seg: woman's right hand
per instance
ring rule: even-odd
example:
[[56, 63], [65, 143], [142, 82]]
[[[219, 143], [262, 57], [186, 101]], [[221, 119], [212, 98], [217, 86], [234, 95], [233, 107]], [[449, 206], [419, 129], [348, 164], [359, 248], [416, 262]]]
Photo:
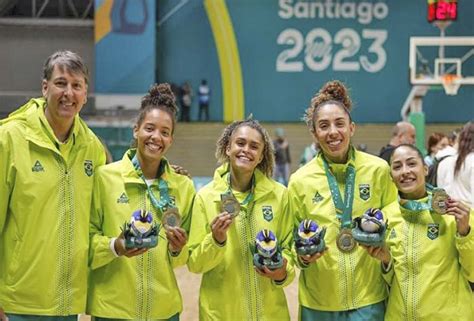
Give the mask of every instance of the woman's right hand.
[[315, 262], [325, 254], [328, 249], [327, 246], [324, 250], [324, 251], [316, 253], [312, 255], [298, 255], [299, 260], [306, 265], [308, 265]]
[[123, 232], [115, 239], [114, 246], [116, 253], [120, 256], [132, 257], [140, 255], [144, 253], [149, 249], [147, 248], [136, 248], [126, 249], [125, 245], [125, 241], [124, 237]]
[[377, 247], [361, 245], [362, 247], [366, 249], [369, 255], [381, 261], [385, 266], [389, 265], [391, 259], [391, 255], [389, 249], [386, 245], [380, 246], [382, 247]]
[[3, 309], [1, 307], [0, 310], [0, 321], [8, 321], [9, 319], [6, 315]]
[[227, 236], [227, 231], [231, 225], [233, 221], [232, 217], [229, 213], [225, 212], [222, 212], [214, 218], [210, 225], [212, 233], [214, 240], [220, 244], [224, 244], [226, 242]]

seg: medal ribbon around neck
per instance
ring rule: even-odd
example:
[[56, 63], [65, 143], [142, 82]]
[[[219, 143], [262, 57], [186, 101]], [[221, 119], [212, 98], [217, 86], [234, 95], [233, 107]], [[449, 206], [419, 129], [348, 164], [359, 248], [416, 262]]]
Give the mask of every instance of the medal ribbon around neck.
[[[255, 182], [255, 176], [253, 173], [251, 181], [251, 188], [250, 192], [246, 197], [240, 204], [241, 206], [245, 206], [251, 202], [252, 202], [253, 198], [254, 198]], [[232, 195], [235, 199], [235, 197], [232, 191], [231, 184], [231, 173], [229, 170], [228, 179], [227, 177], [228, 188], [226, 192], [227, 195]]]
[[399, 196], [399, 202], [402, 207], [411, 211], [419, 211], [428, 210], [432, 211], [433, 210], [432, 205], [432, 200], [433, 192], [437, 190], [438, 189], [429, 184], [426, 184], [426, 189], [428, 194], [428, 198], [425, 202], [414, 200], [409, 200], [401, 199]]
[[167, 209], [176, 207], [174, 203], [169, 196], [168, 187], [166, 180], [162, 179], [161, 176], [164, 171], [166, 161], [161, 160], [158, 171], [157, 175], [158, 183], [158, 187], [160, 195], [159, 201], [151, 189], [151, 186], [146, 183], [146, 179], [143, 174], [136, 153], [131, 160], [134, 167], [139, 177], [144, 181], [147, 188], [147, 192], [153, 207], [163, 214]]
[[[326, 176], [332, 197], [333, 202], [336, 209], [336, 215], [341, 221], [341, 229], [346, 228], [352, 228], [352, 209], [354, 197], [354, 191], [356, 170], [353, 164], [349, 163], [346, 170], [345, 175], [344, 201], [341, 196], [336, 179], [332, 172], [331, 172], [328, 164], [323, 154], [321, 154]], [[348, 156], [353, 159], [352, 153]]]

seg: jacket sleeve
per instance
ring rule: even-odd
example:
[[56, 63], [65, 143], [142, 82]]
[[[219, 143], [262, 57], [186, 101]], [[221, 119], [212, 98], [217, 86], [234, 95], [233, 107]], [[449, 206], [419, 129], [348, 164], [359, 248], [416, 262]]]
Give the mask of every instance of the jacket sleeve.
[[93, 192], [91, 215], [90, 216], [90, 229], [89, 234], [90, 238], [89, 259], [90, 268], [93, 270], [103, 266], [115, 259], [116, 257], [110, 248], [110, 244], [111, 238], [103, 235], [102, 229], [104, 216], [103, 215], [103, 211], [101, 199], [101, 195], [100, 172], [95, 175], [95, 180]]
[[463, 274], [469, 282], [474, 282], [474, 220], [474, 210], [471, 209], [470, 214], [470, 223], [471, 229], [468, 235], [461, 237], [458, 234], [455, 238], [456, 247], [459, 253], [459, 259]]
[[292, 253], [293, 241], [292, 234], [294, 222], [294, 218], [290, 214], [289, 210], [288, 197], [288, 193], [286, 188], [281, 202], [282, 204], [282, 214], [281, 218], [279, 222], [280, 240], [280, 245], [282, 249], [282, 253], [283, 257], [287, 260], [287, 264], [286, 268], [287, 276], [283, 282], [280, 283], [272, 282], [276, 285], [280, 287], [284, 287], [288, 285], [293, 281], [295, 276], [295, 272], [293, 258]]
[[[288, 190], [289, 198], [289, 206], [288, 204], [289, 212], [289, 216], [291, 217], [292, 225], [292, 230], [297, 229], [300, 223], [305, 217], [303, 210], [302, 202], [299, 198], [298, 193], [298, 187], [296, 183], [290, 179]], [[292, 262], [293, 266], [296, 266], [301, 269], [305, 269], [309, 266], [300, 261], [296, 252], [294, 245], [294, 239], [292, 239], [291, 254]]]
[[[181, 226], [186, 232], [188, 236], [188, 243], [189, 241], [189, 234], [191, 225], [192, 215], [191, 215], [193, 203], [195, 195], [195, 190], [193, 184], [191, 180], [189, 180], [186, 185], [187, 187], [183, 193], [183, 200], [185, 200], [185, 204], [183, 208], [182, 216], [183, 218]], [[185, 265], [189, 258], [189, 247], [187, 243], [178, 255], [173, 255], [168, 251], [171, 264], [173, 268]]]
[[190, 272], [197, 273], [204, 273], [210, 271], [223, 261], [226, 245], [219, 245], [214, 239], [210, 227], [210, 221], [207, 219], [205, 202], [200, 194], [198, 193], [193, 206], [189, 245], [190, 253], [189, 259], [187, 264]]
[[0, 236], [3, 232], [3, 229], [7, 218], [7, 214], [9, 203], [11, 193], [14, 182], [14, 170], [13, 165], [10, 159], [12, 151], [8, 147], [13, 145], [9, 144], [9, 136], [4, 129], [0, 127]]

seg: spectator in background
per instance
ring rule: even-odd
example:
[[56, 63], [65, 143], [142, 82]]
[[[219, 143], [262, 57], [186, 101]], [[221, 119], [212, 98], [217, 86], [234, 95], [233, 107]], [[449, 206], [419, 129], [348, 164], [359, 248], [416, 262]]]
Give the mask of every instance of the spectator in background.
[[299, 167], [301, 167], [303, 166], [314, 158], [318, 152], [318, 147], [316, 142], [314, 142], [309, 145], [305, 147], [301, 156], [300, 159]]
[[204, 121], [209, 121], [209, 110], [210, 96], [211, 92], [206, 79], [203, 79], [199, 87], [198, 92], [199, 111], [198, 120], [200, 121], [202, 120], [202, 116], [203, 112], [205, 115]]
[[461, 128], [457, 128], [451, 132], [448, 136], [449, 144], [450, 146], [454, 146], [457, 142], [457, 139], [461, 131]]
[[289, 143], [285, 136], [285, 131], [281, 128], [277, 128], [275, 131], [276, 138], [273, 142], [275, 153], [275, 171], [273, 176], [275, 180], [281, 183], [286, 186], [288, 185], [288, 179], [289, 181], [291, 159], [290, 158]]
[[192, 102], [192, 100], [193, 94], [191, 85], [186, 81], [181, 88], [181, 94], [180, 98], [181, 108], [181, 117], [180, 121], [186, 122], [190, 122], [190, 113]]
[[0, 123], [0, 319], [13, 321], [34, 320], [76, 321], [78, 314], [84, 312], [86, 304], [88, 270], [89, 220], [95, 169], [106, 162], [102, 144], [78, 115], [87, 101], [88, 71], [81, 57], [71, 51], [58, 51], [51, 55], [44, 64], [42, 86], [43, 97], [32, 99]]
[[435, 158], [436, 154], [450, 144], [447, 136], [445, 134], [436, 132], [430, 135], [428, 139], [427, 148], [428, 155], [424, 156], [424, 161], [427, 166], [430, 167], [433, 165]]
[[411, 123], [405, 121], [401, 121], [396, 124], [393, 129], [392, 133], [392, 137], [388, 145], [384, 146], [380, 152], [378, 156], [389, 162], [393, 149], [399, 145], [404, 144], [415, 144], [415, 137], [416, 133], [415, 128]]
[[444, 188], [450, 196], [466, 203], [472, 208], [474, 208], [474, 123], [471, 121], [464, 126], [458, 138], [457, 153], [454, 157], [449, 157], [439, 164], [437, 175], [438, 177], [438, 186]]

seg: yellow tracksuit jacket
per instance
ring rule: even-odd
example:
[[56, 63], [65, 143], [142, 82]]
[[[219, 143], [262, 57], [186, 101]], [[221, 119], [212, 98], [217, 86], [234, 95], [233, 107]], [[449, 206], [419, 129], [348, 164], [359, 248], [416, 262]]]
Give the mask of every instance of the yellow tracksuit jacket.
[[[474, 315], [471, 302], [472, 296], [468, 281], [474, 281], [474, 229], [465, 237], [456, 236], [456, 223], [453, 216], [433, 213], [428, 210], [418, 211], [413, 211], [400, 207], [399, 211], [390, 218], [387, 240], [393, 259], [392, 268], [384, 277], [390, 286], [390, 291], [385, 320], [390, 321], [407, 320], [412, 321], [474, 321]], [[471, 210], [470, 221], [473, 229], [474, 214]]]
[[60, 145], [44, 115], [45, 99], [32, 99], [10, 117], [1, 121], [0, 132], [0, 306], [8, 313], [58, 316], [82, 313], [85, 309], [87, 289], [87, 264], [89, 219], [95, 168], [105, 163], [105, 154], [102, 144], [79, 117], [75, 118], [73, 130], [69, 139], [69, 151], [66, 159], [60, 151]]
[[[129, 258], [124, 256], [116, 257], [110, 249], [110, 239], [119, 235], [124, 222], [129, 222], [132, 212], [138, 209], [145, 209], [153, 214], [156, 222], [161, 223], [162, 214], [153, 207], [147, 192], [146, 185], [136, 172], [129, 156], [135, 151], [127, 151], [122, 160], [99, 168], [97, 172], [96, 185], [94, 192], [90, 229], [91, 236], [90, 259], [91, 270], [87, 312], [94, 316], [117, 319], [166, 319], [182, 311], [182, 300], [173, 269], [175, 267], [186, 264], [188, 253], [186, 245], [177, 257], [170, 256], [164, 228], [160, 228], [158, 246], [149, 250], [142, 255]], [[161, 159], [167, 163], [162, 177], [167, 181], [170, 197], [174, 199], [182, 219], [182, 226], [188, 233], [190, 222], [190, 214], [195, 193], [193, 183], [188, 177], [177, 174], [171, 169], [166, 160]], [[160, 195], [156, 182], [151, 187], [158, 200]]]
[[[336, 238], [340, 229], [340, 221], [338, 220], [321, 157], [319, 154], [310, 162], [296, 171], [290, 178], [289, 189], [290, 211], [295, 217], [295, 224], [299, 224], [303, 219], [308, 218], [327, 228], [327, 232], [325, 238], [328, 250], [318, 261], [302, 269], [299, 280], [299, 301], [301, 305], [312, 309], [326, 311], [345, 311], [362, 307], [382, 301], [387, 297], [386, 285], [383, 280], [379, 262], [368, 255], [365, 249], [358, 247], [350, 254], [340, 252], [336, 245]], [[353, 207], [352, 218], [362, 215], [368, 208], [380, 208], [387, 218], [392, 211], [398, 207], [396, 188], [391, 179], [388, 165], [383, 159], [358, 151], [354, 151], [356, 173], [355, 178]], [[328, 164], [336, 179], [342, 198], [344, 198], [344, 188], [346, 164], [337, 164], [329, 162]]]
[[[255, 170], [255, 196], [253, 202], [248, 207], [254, 209], [249, 213], [242, 211], [235, 219], [227, 233], [227, 240], [225, 246], [219, 246], [213, 239], [209, 223], [220, 213], [220, 195], [228, 190], [227, 178], [228, 172], [228, 163], [215, 170], [213, 181], [198, 191], [193, 209], [189, 246], [191, 251], [188, 264], [189, 271], [197, 273], [203, 273], [199, 302], [200, 306], [200, 320], [273, 320], [289, 320], [289, 314], [283, 287], [290, 283], [294, 278], [294, 269], [291, 263], [290, 254], [290, 248], [292, 225], [292, 219], [287, 210], [288, 201], [286, 187], [266, 177], [260, 170]], [[260, 276], [255, 271], [252, 262], [255, 236], [263, 228], [273, 230], [283, 250], [283, 256], [288, 259], [287, 277], [283, 284], [278, 285], [268, 278]]]

